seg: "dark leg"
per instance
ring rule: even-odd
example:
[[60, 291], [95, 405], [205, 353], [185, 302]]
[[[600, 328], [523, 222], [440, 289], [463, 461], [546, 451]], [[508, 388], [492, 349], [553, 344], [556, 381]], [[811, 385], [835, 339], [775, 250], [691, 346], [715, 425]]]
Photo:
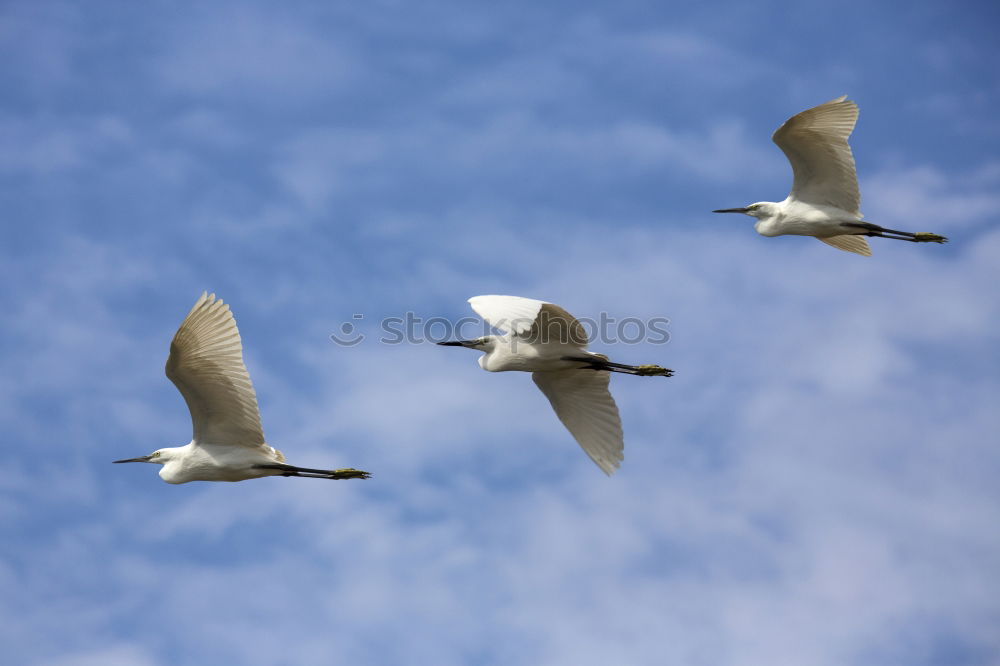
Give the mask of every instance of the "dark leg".
[[294, 466], [281, 463], [274, 463], [270, 464], [261, 464], [255, 465], [256, 468], [263, 469], [267, 469], [282, 470], [281, 476], [294, 476], [310, 478], [343, 479], [349, 479], [356, 478], [365, 479], [370, 477], [369, 473], [351, 468], [346, 468], [334, 470], [327, 470], [313, 469]]
[[867, 232], [861, 235], [894, 239], [903, 240], [911, 242], [929, 242], [944, 243], [948, 240], [946, 237], [927, 232], [908, 232], [888, 229], [868, 222], [846, 222], [841, 224], [843, 226], [863, 229]]
[[640, 376], [660, 376], [669, 377], [673, 375], [673, 370], [656, 365], [650, 364], [636, 366], [617, 363], [598, 357], [589, 357], [564, 357], [564, 360], [578, 361], [585, 364], [584, 369], [602, 370]]

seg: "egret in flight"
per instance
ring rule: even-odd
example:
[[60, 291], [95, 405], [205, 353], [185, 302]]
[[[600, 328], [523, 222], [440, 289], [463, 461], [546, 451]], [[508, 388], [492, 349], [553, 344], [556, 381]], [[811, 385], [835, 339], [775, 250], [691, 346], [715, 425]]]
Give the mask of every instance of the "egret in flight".
[[199, 480], [232, 482], [268, 476], [293, 476], [332, 479], [369, 478], [369, 473], [350, 468], [333, 470], [310, 469], [285, 464], [283, 453], [265, 443], [255, 392], [243, 360], [241, 340], [231, 309], [213, 294], [203, 293], [174, 335], [166, 365], [166, 375], [176, 386], [186, 401], [193, 423], [193, 439], [188, 445], [160, 449], [146, 456], [114, 461], [115, 463], [144, 462], [160, 464], [159, 476], [166, 482], [176, 484]]
[[493, 328], [504, 331], [504, 335], [492, 335], [470, 340], [439, 342], [440, 345], [465, 347], [486, 352], [477, 360], [484, 370], [496, 372], [517, 370], [531, 372], [533, 381], [549, 400], [557, 416], [587, 454], [606, 474], [611, 475], [623, 460], [623, 435], [618, 409], [608, 389], [611, 372], [643, 376], [671, 376], [674, 371], [655, 365], [628, 365], [612, 362], [606, 356], [585, 350], [588, 343], [586, 330], [571, 314], [557, 305], [537, 300], [512, 296], [486, 295], [469, 298], [470, 307]]
[[948, 242], [944, 236], [926, 232], [908, 232], [889, 229], [863, 220], [854, 159], [848, 141], [858, 118], [858, 106], [843, 96], [797, 114], [789, 119], [774, 132], [772, 139], [783, 151], [791, 164], [793, 172], [793, 185], [788, 197], [783, 202], [757, 202], [745, 207], [715, 210], [714, 213], [743, 213], [757, 219], [755, 230], [763, 236], [796, 235], [813, 236], [835, 248], [871, 257], [871, 251], [865, 235], [916, 242]]

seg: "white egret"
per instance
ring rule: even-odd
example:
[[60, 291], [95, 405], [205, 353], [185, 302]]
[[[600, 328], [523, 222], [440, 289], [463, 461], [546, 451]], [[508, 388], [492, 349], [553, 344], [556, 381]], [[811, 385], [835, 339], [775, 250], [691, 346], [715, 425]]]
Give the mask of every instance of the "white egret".
[[506, 332], [502, 335], [491, 335], [471, 340], [448, 341], [437, 344], [449, 346], [461, 346], [486, 352], [478, 361], [483, 370], [496, 372], [516, 370], [530, 372], [535, 383], [548, 399], [557, 416], [592, 460], [609, 476], [623, 461], [623, 436], [618, 409], [608, 389], [611, 372], [645, 376], [671, 376], [674, 371], [655, 365], [628, 365], [611, 362], [606, 356], [587, 351], [588, 338], [585, 329], [570, 313], [556, 305], [537, 300], [512, 296], [486, 295], [469, 298], [470, 306], [492, 327]]
[[144, 462], [161, 464], [159, 475], [165, 482], [177, 484], [193, 481], [237, 481], [268, 476], [292, 476], [333, 479], [369, 478], [369, 473], [349, 468], [332, 470], [310, 469], [285, 464], [283, 453], [265, 443], [255, 392], [243, 360], [241, 340], [231, 309], [213, 294], [203, 293], [174, 335], [166, 365], [166, 375], [175, 384], [187, 403], [193, 423], [193, 439], [188, 445], [160, 449], [147, 456], [114, 461], [115, 463]]
[[908, 232], [889, 229], [863, 220], [854, 159], [848, 141], [858, 118], [858, 106], [842, 96], [791, 117], [774, 132], [772, 139], [783, 151], [791, 164], [793, 172], [793, 186], [787, 198], [781, 202], [758, 202], [745, 207], [715, 210], [716, 213], [744, 213], [757, 219], [755, 230], [763, 236], [796, 235], [813, 236], [835, 248], [867, 256], [872, 254], [865, 236], [889, 238], [914, 242], [948, 242], [944, 236], [926, 232]]

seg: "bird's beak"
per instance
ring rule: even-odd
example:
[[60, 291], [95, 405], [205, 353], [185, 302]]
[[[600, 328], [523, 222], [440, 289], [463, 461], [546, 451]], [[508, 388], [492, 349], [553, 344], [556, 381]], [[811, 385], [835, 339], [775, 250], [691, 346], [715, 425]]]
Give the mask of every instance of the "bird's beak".
[[748, 208], [744, 207], [739, 208], [734, 208], [713, 210], [712, 213], [741, 213], [745, 214], [748, 212]]
[[460, 346], [470, 348], [474, 348], [479, 341], [475, 340], [458, 340], [454, 341], [449, 341], [437, 342], [436, 344], [443, 346]]
[[150, 462], [151, 455], [129, 459], [125, 459], [113, 461], [113, 463], [122, 463], [145, 462]]

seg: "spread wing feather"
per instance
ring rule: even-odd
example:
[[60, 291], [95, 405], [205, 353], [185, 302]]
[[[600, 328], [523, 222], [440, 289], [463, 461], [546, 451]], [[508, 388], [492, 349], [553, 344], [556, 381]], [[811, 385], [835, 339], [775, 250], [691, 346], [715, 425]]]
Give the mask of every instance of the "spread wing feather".
[[829, 245], [838, 249], [859, 254], [865, 256], [871, 256], [872, 254], [869, 244], [864, 236], [858, 235], [840, 235], [836, 236], [817, 238], [821, 241]]
[[860, 217], [860, 200], [854, 159], [848, 141], [857, 121], [858, 109], [856, 104], [843, 96], [792, 116], [774, 132], [772, 139], [783, 151], [791, 164], [794, 176], [790, 198], [813, 204], [834, 206], [856, 214]]
[[535, 372], [531, 375], [535, 383], [546, 396], [559, 419], [591, 459], [608, 475], [613, 474], [623, 460], [623, 433], [618, 409], [608, 389], [610, 372], [572, 369], [556, 371]]
[[549, 342], [559, 342], [584, 348], [589, 341], [586, 330], [575, 317], [558, 305], [528, 298], [498, 295], [484, 295], [470, 298], [469, 302], [473, 310], [493, 327], [520, 337], [534, 341]]
[[183, 322], [173, 338], [166, 366], [166, 375], [175, 384], [187, 403], [193, 423], [193, 439], [200, 444], [258, 447], [266, 447], [255, 392], [243, 360], [241, 340], [231, 309], [214, 295], [203, 293]]

